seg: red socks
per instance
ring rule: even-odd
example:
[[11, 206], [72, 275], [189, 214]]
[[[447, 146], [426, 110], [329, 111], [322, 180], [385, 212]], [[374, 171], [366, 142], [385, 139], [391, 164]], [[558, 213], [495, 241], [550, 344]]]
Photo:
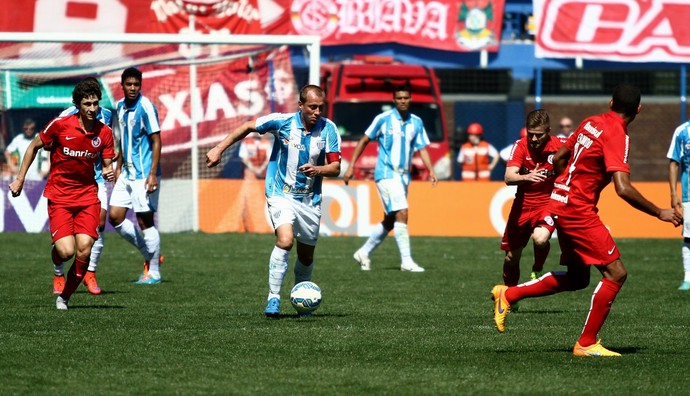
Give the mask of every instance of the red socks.
[[543, 269], [546, 260], [550, 251], [550, 243], [547, 243], [544, 247], [540, 249], [536, 248], [534, 250], [534, 264], [531, 271], [537, 272], [541, 272]]
[[619, 284], [604, 278], [603, 278], [596, 288], [593, 294], [590, 310], [586, 320], [584, 328], [578, 343], [584, 347], [592, 345], [597, 342], [597, 335], [604, 323], [610, 311], [613, 302], [622, 286]]
[[64, 288], [61, 294], [62, 298], [68, 300], [82, 281], [86, 273], [88, 266], [88, 261], [81, 260], [75, 257], [75, 259], [67, 274], [67, 280]]
[[564, 291], [572, 291], [573, 289], [565, 271], [554, 271], [546, 274], [538, 280], [526, 282], [516, 287], [511, 287], [505, 291], [505, 298], [511, 303], [525, 298], [545, 296]]

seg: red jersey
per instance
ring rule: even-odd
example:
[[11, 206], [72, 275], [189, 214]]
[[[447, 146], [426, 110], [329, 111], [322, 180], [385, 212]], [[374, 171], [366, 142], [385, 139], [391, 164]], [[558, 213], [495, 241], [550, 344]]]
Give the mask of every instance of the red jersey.
[[549, 136], [548, 140], [538, 151], [530, 146], [526, 137], [522, 138], [515, 142], [506, 166], [519, 168], [519, 174], [527, 174], [538, 168], [540, 172], [548, 177], [543, 181], [538, 183], [526, 183], [518, 185], [516, 195], [513, 207], [533, 208], [544, 207], [548, 206], [550, 195], [553, 189], [553, 184], [556, 176], [554, 171], [553, 162], [553, 156], [565, 142], [565, 138], [561, 138], [554, 136]]
[[564, 172], [556, 178], [551, 196], [550, 207], [552, 214], [570, 217], [583, 217], [596, 214], [598, 210], [596, 206], [602, 190], [610, 183], [613, 173], [618, 171], [630, 173], [630, 167], [628, 162], [629, 148], [629, 137], [627, 133], [627, 127], [622, 117], [611, 110], [610, 112], [585, 119], [567, 141], [565, 145], [572, 153]]
[[49, 200], [60, 205], [71, 206], [85, 206], [100, 202], [97, 195], [98, 189], [95, 179], [94, 163], [100, 161], [99, 153], [105, 158], [115, 158], [112, 130], [96, 119], [92, 132], [87, 132], [81, 127], [78, 113], [70, 116], [54, 118], [40, 134], [41, 139], [45, 145], [52, 147], [51, 156], [51, 169], [43, 195]]

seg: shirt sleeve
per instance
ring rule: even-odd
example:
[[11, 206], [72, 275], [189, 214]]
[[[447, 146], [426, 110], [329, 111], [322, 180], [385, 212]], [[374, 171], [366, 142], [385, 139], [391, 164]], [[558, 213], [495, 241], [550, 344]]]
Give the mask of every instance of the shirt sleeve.
[[430, 141], [427, 133], [421, 121], [418, 127], [422, 131], [415, 136], [414, 145], [414, 150], [417, 151], [422, 149], [430, 144]]
[[607, 172], [618, 172], [618, 171], [630, 173], [630, 167], [628, 162], [629, 150], [629, 136], [621, 130], [612, 135], [610, 138], [603, 142], [604, 161]]
[[59, 117], [52, 120], [45, 128], [40, 134], [40, 137], [44, 145], [49, 146], [58, 135], [61, 129], [61, 123], [57, 122], [60, 118]]
[[379, 137], [381, 127], [381, 123], [382, 125], [385, 121], [382, 113], [374, 119], [367, 129], [364, 134], [372, 140], [378, 140], [378, 135]]
[[509, 167], [513, 166], [516, 167], [522, 167], [525, 157], [525, 146], [519, 143], [521, 141], [516, 141], [513, 146], [512, 152], [512, 156], [510, 156], [507, 162], [506, 166]]

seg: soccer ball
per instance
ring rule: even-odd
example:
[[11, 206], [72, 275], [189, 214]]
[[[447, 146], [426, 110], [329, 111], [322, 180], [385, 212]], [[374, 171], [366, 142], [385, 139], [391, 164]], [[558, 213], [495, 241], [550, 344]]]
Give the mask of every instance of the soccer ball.
[[305, 281], [297, 284], [293, 287], [290, 293], [290, 301], [295, 310], [299, 313], [308, 313], [312, 312], [318, 308], [322, 301], [322, 295], [320, 287], [314, 283], [309, 281]]

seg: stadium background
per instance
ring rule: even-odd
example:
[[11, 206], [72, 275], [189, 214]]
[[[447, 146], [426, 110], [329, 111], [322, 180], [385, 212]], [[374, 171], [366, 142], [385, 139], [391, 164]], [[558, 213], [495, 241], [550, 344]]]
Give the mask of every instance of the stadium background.
[[[346, 60], [356, 54], [386, 55], [407, 63], [419, 63], [433, 67], [439, 76], [452, 147], [456, 149], [464, 137], [462, 131], [471, 121], [484, 124], [486, 138], [499, 149], [515, 140], [527, 112], [538, 106], [549, 110], [554, 126], [562, 116], [570, 116], [576, 123], [587, 115], [606, 111], [611, 88], [621, 81], [635, 82], [642, 89], [644, 112], [631, 128], [633, 181], [652, 182], [650, 192], [662, 191], [654, 202], [662, 206], [668, 200], [665, 183], [667, 172], [666, 150], [674, 128], [686, 118], [687, 106], [685, 96], [687, 79], [684, 54], [659, 63], [657, 53], [630, 60], [606, 60], [606, 55], [584, 53], [579, 56], [536, 58], [535, 53], [535, 24], [532, 11], [549, 5], [549, 1], [479, 0], [461, 2], [467, 7], [480, 10], [491, 17], [487, 25], [497, 38], [483, 47], [448, 50], [448, 42], [418, 39], [408, 46], [405, 34], [386, 34], [377, 42], [363, 30], [348, 40], [322, 40], [322, 62]], [[94, 19], [97, 23], [103, 16], [103, 9], [123, 11], [107, 13], [111, 21], [121, 14], [121, 24], [114, 28], [108, 25], [94, 25], [107, 31], [182, 33], [190, 20], [184, 11], [171, 13], [163, 23], [159, 15], [176, 7], [189, 6], [192, 2], [177, 0], [126, 0], [117, 2], [21, 0], [0, 17], [0, 31], [80, 31], [76, 24], [46, 23], [62, 17], [69, 21]], [[216, 23], [210, 29], [216, 34], [224, 29], [235, 34], [294, 34], [295, 20], [307, 20], [311, 10], [320, 9], [333, 20], [333, 2], [301, 0], [245, 0], [236, 2], [221, 2], [229, 8], [224, 17], [206, 21]], [[161, 230], [170, 232], [189, 229], [187, 223], [178, 218], [190, 209], [180, 198], [189, 187], [190, 151], [176, 150], [164, 152], [163, 164], [170, 201], [161, 203]], [[5, 143], [16, 134], [23, 119], [30, 114], [42, 125], [66, 104], [55, 102], [38, 106], [29, 101], [22, 106], [7, 106], [6, 95], [14, 86], [27, 86], [26, 78], [12, 82], [12, 66], [5, 62], [0, 66], [4, 72], [1, 135]], [[486, 194], [472, 187], [454, 186], [447, 192], [431, 191], [444, 197], [437, 206], [420, 203], [417, 216], [424, 219], [434, 218], [425, 208], [441, 208], [454, 216], [455, 223], [472, 225], [469, 229], [487, 229], [483, 236], [500, 234], [490, 211], [471, 212], [468, 217], [453, 206], [468, 205], [468, 197]], [[290, 47], [288, 65], [278, 59], [286, 53], [274, 52], [268, 67], [241, 59], [223, 66], [224, 70], [247, 70], [263, 84], [274, 78], [275, 64], [290, 72], [288, 84], [299, 86], [305, 83], [307, 71], [303, 48]], [[35, 225], [28, 227], [17, 219], [23, 216], [15, 203], [3, 198], [3, 230], [42, 229]], [[201, 172], [201, 179], [236, 178], [241, 176], [241, 166], [234, 151], [230, 151], [220, 173]], [[69, 91], [80, 74], [89, 74], [89, 70], [80, 70], [68, 78], [49, 80], [44, 77], [28, 85], [32, 89], [50, 88]], [[237, 117], [200, 127], [212, 138], [218, 138], [244, 118]], [[157, 84], [155, 78], [146, 77], [143, 93], [150, 97], [158, 92], [175, 91], [174, 81]], [[336, 234], [366, 235], [368, 228], [366, 218], [361, 227], [351, 228], [359, 214], [354, 214]], [[624, 216], [633, 228], [640, 228], [653, 236], [674, 237], [672, 231], [659, 234], [647, 227], [643, 216]], [[225, 199], [211, 198], [207, 207], [219, 208], [228, 203], [225, 215], [209, 214], [218, 218], [234, 218], [227, 213], [244, 211]], [[119, 69], [100, 73], [110, 87], [111, 102], [117, 99]], [[426, 7], [446, 5], [452, 10], [449, 19], [461, 24], [459, 6], [453, 1], [424, 1]], [[290, 111], [294, 103], [282, 101], [271, 91], [270, 102], [262, 111]], [[501, 194], [503, 168], [499, 166], [491, 176], [496, 182], [487, 187], [493, 196]], [[174, 134], [164, 135], [164, 145], [171, 147], [171, 137], [183, 145], [186, 131], [179, 128]], [[375, 194], [369, 194], [371, 223], [379, 216]], [[36, 216], [40, 198], [27, 201]], [[475, 235], [461, 227], [449, 235]], [[414, 182], [411, 192], [411, 200], [423, 187]], [[212, 139], [198, 149], [201, 159]], [[686, 8], [673, 10], [677, 16], [688, 15]], [[372, 8], [385, 3], [373, 0], [365, 3]], [[239, 83], [229, 78], [226, 87], [236, 87]], [[205, 229], [212, 232], [229, 229], [223, 226]], [[423, 229], [411, 219], [411, 230]], [[508, 201], [498, 212], [505, 212]], [[211, 66], [210, 74], [219, 73]], [[614, 207], [617, 214], [624, 214]]]

